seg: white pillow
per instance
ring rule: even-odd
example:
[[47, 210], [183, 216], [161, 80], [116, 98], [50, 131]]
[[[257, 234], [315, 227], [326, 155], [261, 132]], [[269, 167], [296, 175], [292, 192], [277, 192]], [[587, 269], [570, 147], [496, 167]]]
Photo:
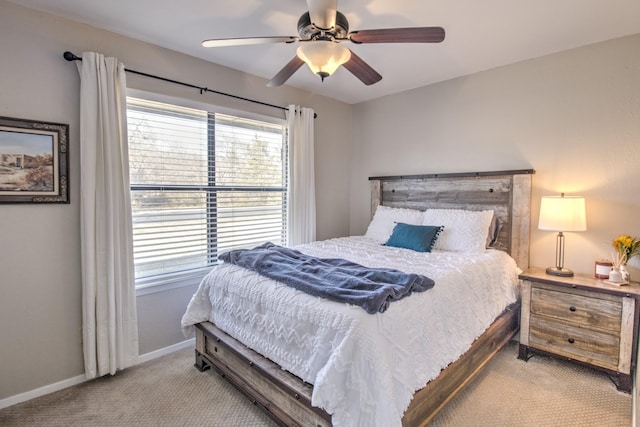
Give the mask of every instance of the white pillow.
[[473, 211], [457, 209], [429, 209], [423, 213], [423, 225], [445, 226], [443, 230], [440, 234], [435, 244], [434, 249], [438, 250], [458, 252], [485, 252], [488, 233], [494, 214], [493, 210], [477, 211]]
[[390, 237], [395, 226], [399, 222], [412, 225], [421, 225], [423, 221], [423, 211], [411, 209], [395, 208], [379, 205], [377, 208], [373, 218], [369, 225], [365, 236], [376, 240], [382, 243], [386, 242]]

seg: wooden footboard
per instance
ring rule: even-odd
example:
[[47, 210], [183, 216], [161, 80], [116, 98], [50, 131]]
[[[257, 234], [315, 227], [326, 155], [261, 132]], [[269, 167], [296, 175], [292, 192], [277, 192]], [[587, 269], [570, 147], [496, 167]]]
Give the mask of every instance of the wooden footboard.
[[248, 396], [255, 404], [261, 406], [275, 421], [284, 426], [310, 426], [327, 427], [331, 426], [331, 416], [321, 409], [311, 406], [312, 386], [284, 370], [280, 366], [242, 344], [209, 322], [204, 322], [196, 325], [196, 367], [202, 371], [212, 367]]
[[452, 363], [422, 389], [416, 392], [403, 417], [403, 427], [426, 426], [438, 412], [476, 377], [497, 352], [501, 350], [514, 336], [519, 328], [520, 302], [509, 307], [483, 334], [477, 338], [469, 349], [456, 361]]
[[[321, 409], [311, 406], [312, 385], [304, 382], [297, 377], [284, 370], [280, 366], [245, 346], [209, 322], [204, 322], [196, 325], [196, 367], [201, 370], [213, 368], [238, 388], [283, 426], [331, 426], [331, 416]], [[515, 334], [518, 329], [520, 305], [516, 303], [508, 308], [472, 345], [464, 355], [441, 372], [441, 374], [416, 393], [403, 418], [403, 427], [424, 426], [461, 390], [474, 378], [489, 361]]]

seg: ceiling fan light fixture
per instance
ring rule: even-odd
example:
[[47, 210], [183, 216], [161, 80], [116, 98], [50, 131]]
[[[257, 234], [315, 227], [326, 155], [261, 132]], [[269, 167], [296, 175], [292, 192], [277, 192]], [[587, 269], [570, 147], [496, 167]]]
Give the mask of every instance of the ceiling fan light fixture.
[[338, 43], [324, 40], [318, 40], [301, 44], [297, 50], [297, 56], [307, 64], [314, 74], [319, 75], [322, 80], [331, 75], [342, 65], [350, 60], [351, 56], [351, 51], [347, 48]]

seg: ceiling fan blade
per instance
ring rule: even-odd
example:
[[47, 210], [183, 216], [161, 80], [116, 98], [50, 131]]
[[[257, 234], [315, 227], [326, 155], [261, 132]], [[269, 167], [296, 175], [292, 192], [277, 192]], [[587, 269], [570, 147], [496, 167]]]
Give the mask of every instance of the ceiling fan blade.
[[441, 27], [412, 27], [408, 28], [377, 29], [367, 30], [354, 31], [349, 34], [349, 38], [352, 42], [359, 43], [438, 43], [443, 41], [445, 37], [445, 30]]
[[313, 24], [317, 27], [323, 29], [330, 29], [335, 26], [336, 20], [337, 4], [337, 0], [307, 0], [307, 5], [312, 25]]
[[267, 84], [268, 87], [275, 87], [280, 86], [286, 82], [305, 62], [296, 56], [284, 66]]
[[299, 41], [299, 37], [293, 36], [275, 36], [271, 37], [258, 37], [236, 38], [212, 39], [206, 40], [201, 43], [205, 47], [223, 47], [247, 45], [277, 43], [291, 43]]
[[351, 50], [351, 56], [350, 60], [343, 65], [343, 66], [366, 85], [371, 85], [376, 83], [382, 79], [382, 76]]

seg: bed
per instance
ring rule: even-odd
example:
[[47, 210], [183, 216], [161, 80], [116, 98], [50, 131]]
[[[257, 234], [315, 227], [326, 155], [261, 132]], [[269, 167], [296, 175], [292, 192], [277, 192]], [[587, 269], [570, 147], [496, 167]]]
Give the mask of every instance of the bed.
[[[474, 377], [499, 349], [517, 333], [519, 308], [516, 285], [518, 268], [528, 267], [529, 210], [532, 170], [511, 171], [370, 178], [373, 219], [365, 236], [337, 239], [296, 247], [302, 252], [325, 258], [338, 251], [345, 258], [369, 267], [394, 265], [390, 258], [399, 257], [411, 272], [429, 273], [437, 283], [432, 289], [392, 303], [384, 313], [368, 314], [358, 307], [321, 300], [234, 266], [223, 264], [205, 279], [191, 302], [183, 320], [185, 330], [196, 329], [196, 367], [202, 370], [214, 368], [282, 424], [289, 426], [372, 425], [426, 425], [441, 408]], [[461, 254], [437, 249], [426, 255], [400, 248], [386, 248], [380, 253], [373, 226], [382, 211], [431, 212], [442, 214], [442, 209], [462, 209], [466, 212], [492, 212], [492, 249], [476, 254]], [[441, 316], [432, 321], [430, 315], [439, 311]], [[478, 320], [468, 321], [466, 315], [476, 316]], [[472, 276], [479, 278], [479, 283], [471, 283]]]

